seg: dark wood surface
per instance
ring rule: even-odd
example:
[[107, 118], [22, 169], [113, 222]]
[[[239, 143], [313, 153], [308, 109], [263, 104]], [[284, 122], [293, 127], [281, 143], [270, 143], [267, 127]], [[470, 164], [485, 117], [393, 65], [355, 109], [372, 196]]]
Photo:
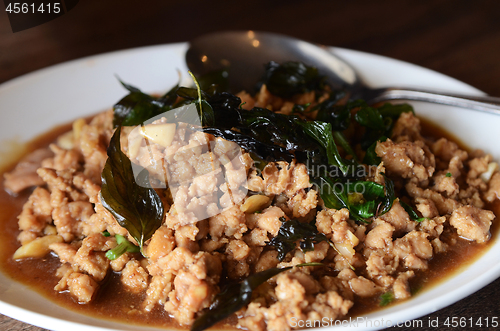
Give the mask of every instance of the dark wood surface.
[[[86, 0], [80, 2], [74, 9], [56, 20], [34, 28], [12, 34], [4, 7], [0, 6], [0, 83], [32, 71], [65, 61], [100, 53], [134, 47], [183, 41], [187, 41], [201, 34], [219, 30], [245, 30], [249, 29], [282, 33], [328, 45], [332, 45], [384, 55], [430, 68], [468, 83], [492, 95], [500, 96], [500, 1], [441, 0], [435, 1], [411, 1], [399, 0], [377, 1], [370, 0], [342, 1], [297, 0], [222, 1], [193, 0], [189, 1], [150, 1]], [[500, 317], [500, 278], [494, 283], [453, 305], [421, 318], [424, 326], [406, 329], [435, 330], [426, 324], [429, 318], [444, 321], [447, 317], [483, 318]], [[44, 330], [0, 315], [0, 330], [23, 331]]]

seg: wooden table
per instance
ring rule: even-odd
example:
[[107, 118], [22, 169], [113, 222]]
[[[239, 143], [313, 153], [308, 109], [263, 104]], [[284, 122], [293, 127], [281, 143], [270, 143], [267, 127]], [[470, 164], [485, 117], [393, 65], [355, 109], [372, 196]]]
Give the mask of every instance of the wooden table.
[[[0, 12], [0, 83], [32, 71], [65, 61], [100, 53], [134, 47], [190, 40], [200, 34], [218, 30], [245, 30], [250, 29], [282, 33], [328, 45], [332, 45], [384, 55], [417, 64], [443, 73], [470, 84], [490, 94], [500, 96], [500, 2], [456, 0], [421, 1], [392, 0], [384, 1], [362, 0], [353, 1], [285, 0], [262, 0], [242, 2], [221, 0], [217, 1], [196, 0], [186, 1], [153, 1], [83, 0], [72, 10], [60, 18], [40, 26], [13, 34], [5, 12]], [[432, 330], [426, 327], [428, 318], [444, 320], [448, 317], [482, 318], [500, 316], [500, 278], [494, 283], [453, 305], [422, 318], [424, 327], [415, 327], [414, 330]], [[22, 331], [33, 331], [42, 329], [0, 316], [0, 330]]]

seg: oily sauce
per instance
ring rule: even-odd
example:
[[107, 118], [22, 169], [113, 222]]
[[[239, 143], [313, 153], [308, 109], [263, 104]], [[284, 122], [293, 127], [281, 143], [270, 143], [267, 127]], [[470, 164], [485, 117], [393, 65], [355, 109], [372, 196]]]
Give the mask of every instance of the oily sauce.
[[[140, 306], [144, 299], [144, 295], [132, 294], [123, 288], [119, 279], [119, 274], [111, 273], [105, 280], [91, 304], [81, 305], [68, 293], [59, 293], [53, 290], [59, 280], [55, 275], [55, 271], [60, 265], [59, 258], [52, 254], [48, 254], [44, 259], [25, 259], [17, 262], [12, 259], [13, 254], [20, 245], [16, 239], [19, 233], [17, 217], [31, 193], [28, 189], [16, 196], [12, 196], [4, 190], [2, 177], [2, 185], [0, 191], [0, 266], [3, 272], [15, 280], [25, 284], [53, 301], [66, 308], [95, 317], [114, 320], [123, 323], [145, 325], [183, 329], [159, 305], [150, 313], [143, 312]], [[416, 271], [416, 277], [409, 281], [414, 294], [430, 288], [434, 285], [445, 280], [466, 267], [473, 262], [497, 240], [499, 224], [495, 222], [491, 229], [493, 239], [484, 244], [478, 244], [459, 238], [456, 245], [448, 252], [435, 255], [429, 262], [429, 269], [422, 272]], [[58, 136], [70, 130], [70, 124], [56, 128], [30, 142], [26, 149], [27, 153], [46, 146], [55, 141]], [[380, 309], [379, 297], [366, 299], [357, 297], [355, 303], [348, 316], [355, 317]], [[433, 137], [444, 137], [454, 141], [463, 149], [468, 150], [459, 140], [427, 121], [422, 120], [422, 135]], [[496, 215], [500, 215], [500, 203], [497, 199], [495, 204], [488, 206]], [[15, 163], [5, 169], [9, 171], [14, 167]], [[218, 329], [229, 328], [217, 325]], [[236, 324], [235, 318], [231, 323]]]

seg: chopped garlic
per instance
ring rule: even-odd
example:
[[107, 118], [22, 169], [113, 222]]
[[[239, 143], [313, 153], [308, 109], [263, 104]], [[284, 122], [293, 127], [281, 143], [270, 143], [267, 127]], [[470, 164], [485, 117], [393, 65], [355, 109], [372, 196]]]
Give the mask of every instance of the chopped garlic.
[[240, 210], [244, 212], [245, 213], [253, 213], [257, 211], [261, 210], [265, 207], [271, 202], [270, 198], [264, 195], [255, 195], [248, 197], [242, 205], [241, 204]]
[[347, 236], [353, 247], [357, 246], [359, 244], [359, 240], [349, 229], [347, 232]]
[[17, 249], [13, 256], [13, 259], [21, 259], [33, 257], [34, 258], [42, 258], [50, 251], [49, 246], [54, 243], [63, 242], [63, 238], [59, 235], [47, 235], [49, 236], [39, 237], [34, 240], [23, 245]]
[[164, 123], [162, 124], [150, 124], [143, 126], [140, 130], [141, 135], [145, 138], [155, 143], [164, 147], [170, 146], [174, 138], [175, 133], [176, 129], [176, 123]]
[[80, 139], [81, 133], [83, 128], [86, 124], [86, 123], [85, 119], [81, 118], [76, 120], [75, 120], [72, 125], [73, 128], [74, 138], [76, 140]]
[[347, 257], [352, 257], [355, 255], [355, 251], [351, 243], [348, 243], [344, 242], [342, 243], [334, 243], [334, 245], [337, 250], [342, 256]]
[[73, 149], [75, 140], [74, 137], [74, 132], [72, 131], [70, 131], [63, 134], [57, 138], [57, 145], [62, 148], [66, 150], [70, 150]]
[[500, 168], [499, 167], [498, 163], [494, 162], [490, 162], [488, 165], [488, 167], [487, 171], [481, 174], [481, 179], [485, 182], [489, 182], [489, 181], [494, 173], [496, 171]]

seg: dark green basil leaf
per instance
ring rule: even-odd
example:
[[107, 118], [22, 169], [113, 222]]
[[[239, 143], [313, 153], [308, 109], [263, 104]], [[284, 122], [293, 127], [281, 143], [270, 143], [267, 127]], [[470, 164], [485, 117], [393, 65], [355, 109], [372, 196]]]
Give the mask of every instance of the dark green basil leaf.
[[388, 176], [382, 175], [384, 176], [385, 184], [385, 196], [383, 200], [379, 209], [379, 215], [382, 215], [389, 211], [392, 208], [395, 197], [394, 184], [392, 180], [387, 177]]
[[332, 133], [335, 143], [339, 144], [344, 150], [347, 154], [351, 155], [353, 160], [355, 163], [359, 163], [356, 154], [350, 145], [345, 136], [341, 131], [333, 131], [333, 133]]
[[232, 130], [207, 127], [208, 128], [199, 129], [206, 133], [237, 143], [242, 148], [260, 158], [261, 160], [270, 162], [280, 160], [290, 162], [294, 159], [294, 155], [285, 148], [272, 144], [262, 142], [252, 136], [243, 134]]
[[124, 82], [118, 77], [116, 77], [124, 88], [126, 89], [130, 92], [141, 92], [140, 89], [137, 88], [131, 85]]
[[314, 244], [324, 241], [330, 242], [323, 233], [319, 233], [314, 223], [303, 223], [293, 219], [286, 221], [284, 218], [279, 220], [283, 222], [277, 235], [269, 242], [267, 242], [268, 245], [274, 247], [278, 253], [278, 260], [281, 261], [285, 258], [286, 254], [292, 251], [297, 247], [297, 241], [304, 252], [314, 250]]
[[411, 206], [406, 203], [402, 201], [400, 201], [400, 204], [408, 214], [409, 216], [413, 221], [420, 222], [427, 220], [429, 219], [425, 217], [420, 217]]
[[385, 128], [383, 117], [377, 109], [370, 107], [364, 107], [359, 110], [354, 116], [356, 121], [363, 126], [371, 129], [383, 131]]
[[406, 112], [410, 112], [414, 114], [414, 110], [412, 106], [408, 104], [396, 104], [386, 103], [380, 107], [377, 108], [383, 118], [385, 118], [389, 117], [393, 119], [398, 119], [401, 114]]
[[336, 145], [333, 138], [331, 124], [319, 121], [300, 121], [296, 122], [301, 126], [306, 134], [315, 139], [318, 144], [325, 149], [329, 164], [336, 166], [345, 174], [348, 172], [350, 167], [353, 166], [353, 163], [348, 161], [341, 157], [339, 153]]
[[177, 99], [177, 90], [179, 89], [179, 85], [176, 85], [172, 88], [162, 96], [159, 100], [160, 100], [162, 104], [167, 105], [173, 105], [176, 103]]
[[176, 92], [179, 97], [189, 100], [193, 100], [193, 101], [198, 99], [198, 92], [196, 88], [180, 87], [179, 87]]
[[226, 69], [216, 70], [217, 71], [210, 72], [198, 78], [198, 81], [201, 89], [209, 94], [212, 94], [216, 92], [227, 92], [229, 87], [228, 72]]
[[366, 103], [362, 100], [349, 101], [344, 105], [336, 105], [340, 100], [345, 97], [345, 93], [341, 91], [339, 92], [333, 92], [330, 97], [330, 98], [316, 106], [313, 110], [318, 110], [316, 120], [327, 122], [332, 124], [332, 129], [335, 131], [342, 131], [347, 129], [351, 123], [351, 111], [356, 108], [361, 107], [365, 107]]
[[121, 150], [120, 140], [121, 126], [115, 132], [112, 137], [107, 151], [108, 157], [102, 173], [102, 179], [101, 200], [102, 204], [115, 218], [120, 225], [128, 230], [130, 234], [137, 242], [142, 249], [144, 242], [149, 239], [162, 223], [165, 211], [162, 201], [154, 189], [149, 186], [149, 173], [143, 167], [139, 174], [141, 185], [136, 182], [131, 162], [128, 158]]
[[348, 192], [354, 193], [358, 193], [362, 194], [365, 199], [370, 200], [385, 197], [385, 189], [383, 185], [370, 181], [355, 181], [346, 183], [345, 188]]
[[214, 126], [215, 122], [215, 119], [214, 112], [210, 104], [205, 100], [201, 100], [201, 101], [196, 103], [198, 107], [202, 126]]
[[114, 105], [114, 113], [113, 124], [116, 129], [119, 126], [132, 126], [139, 125], [151, 118], [171, 109], [177, 98], [176, 91], [178, 87], [177, 85], [160, 98], [157, 98], [142, 92], [140, 89], [125, 83], [120, 80], [120, 82], [130, 93]]
[[145, 122], [145, 121], [166, 111], [163, 107], [164, 105], [155, 98], [139, 91], [131, 92], [114, 105], [114, 115], [113, 124], [115, 128], [119, 126], [132, 126], [139, 125]]
[[[239, 282], [235, 283], [231, 283], [222, 288], [221, 292], [215, 296], [215, 299], [207, 311], [192, 324], [190, 331], [202, 331], [214, 325], [218, 322], [228, 317], [250, 303], [251, 301], [253, 291], [262, 284], [271, 278], [286, 270], [289, 270], [293, 267], [287, 267], [283, 268], [271, 268], [251, 275]], [[318, 266], [322, 266], [322, 263], [305, 263], [296, 265], [295, 267]]]
[[317, 68], [308, 66], [299, 62], [288, 62], [281, 64], [281, 65], [275, 62], [271, 62], [266, 65], [266, 71], [264, 77], [261, 82], [261, 84], [266, 84], [268, 90], [273, 94], [284, 98], [288, 98], [298, 94], [305, 93], [311, 91], [321, 91], [325, 86], [325, 76], [320, 75]]
[[339, 178], [335, 179], [324, 177], [321, 177], [312, 179], [326, 207], [336, 209], [347, 208], [351, 216], [354, 220], [366, 223], [368, 218], [380, 215], [390, 210], [395, 199], [393, 182], [385, 176], [386, 184], [385, 186], [369, 181], [351, 181]]
[[366, 105], [361, 107], [361, 108], [355, 115], [355, 119], [360, 125], [365, 127], [366, 130], [360, 142], [361, 147], [364, 151], [372, 148], [373, 152], [371, 152], [368, 161], [372, 164], [376, 164], [370, 162], [376, 162], [377, 159], [373, 157], [374, 155], [374, 149], [373, 145], [384, 137], [390, 137], [394, 122], [404, 112], [413, 112], [413, 108], [407, 104], [401, 104], [395, 105], [387, 103], [378, 108], [373, 108]]
[[378, 140], [371, 144], [369, 148], [366, 151], [363, 161], [364, 164], [373, 165], [379, 165], [381, 161], [381, 158], [376, 154], [375, 149], [376, 151], [377, 142], [383, 142], [387, 140], [387, 136], [381, 136]]

